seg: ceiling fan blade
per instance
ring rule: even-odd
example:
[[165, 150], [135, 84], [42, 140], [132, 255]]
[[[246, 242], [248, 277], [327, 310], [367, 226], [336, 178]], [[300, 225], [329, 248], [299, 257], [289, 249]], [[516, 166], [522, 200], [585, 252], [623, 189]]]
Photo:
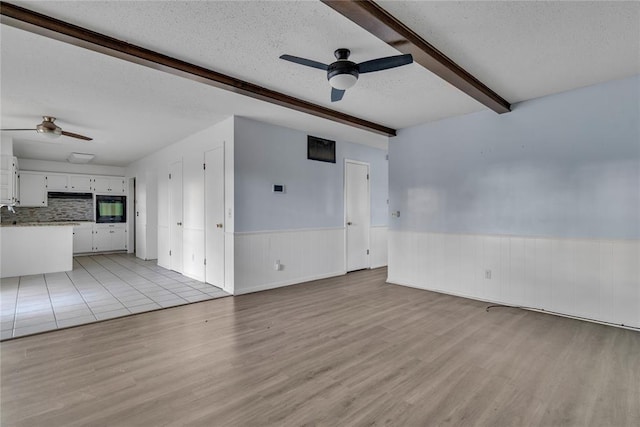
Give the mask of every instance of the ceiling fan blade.
[[37, 130], [32, 128], [30, 129], [0, 129], [0, 131], [35, 131]]
[[345, 92], [345, 90], [341, 90], [334, 88], [332, 88], [331, 93], [331, 102], [334, 102], [339, 101], [342, 99]]
[[383, 70], [397, 67], [409, 64], [413, 62], [412, 54], [403, 54], [405, 55], [400, 55], [381, 58], [363, 62], [359, 64], [359, 73], [361, 74]]
[[319, 62], [303, 58], [293, 56], [284, 54], [286, 55], [280, 55], [280, 59], [286, 60], [292, 62], [303, 65], [327, 71], [328, 65], [323, 64]]
[[93, 139], [79, 134], [63, 131], [60, 133], [65, 136], [66, 136], [83, 140], [90, 141]]

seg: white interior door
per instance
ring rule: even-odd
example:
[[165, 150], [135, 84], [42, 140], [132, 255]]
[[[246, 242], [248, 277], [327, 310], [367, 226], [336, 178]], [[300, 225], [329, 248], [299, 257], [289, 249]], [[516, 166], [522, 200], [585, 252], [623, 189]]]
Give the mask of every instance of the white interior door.
[[224, 149], [222, 146], [215, 149], [205, 152], [205, 234], [206, 250], [205, 257], [206, 261], [205, 276], [205, 281], [219, 288], [224, 288], [224, 250], [225, 246], [224, 241], [225, 234], [224, 227]]
[[146, 239], [146, 181], [144, 186], [136, 182], [135, 191], [134, 207], [135, 223], [135, 250], [136, 256], [143, 259], [147, 260]]
[[182, 160], [169, 164], [169, 218], [170, 240], [170, 269], [180, 273], [183, 272], [183, 205]]
[[369, 268], [369, 245], [370, 223], [369, 165], [364, 163], [347, 160], [345, 162], [345, 212], [346, 234], [346, 259], [347, 271], [352, 271], [367, 268]]

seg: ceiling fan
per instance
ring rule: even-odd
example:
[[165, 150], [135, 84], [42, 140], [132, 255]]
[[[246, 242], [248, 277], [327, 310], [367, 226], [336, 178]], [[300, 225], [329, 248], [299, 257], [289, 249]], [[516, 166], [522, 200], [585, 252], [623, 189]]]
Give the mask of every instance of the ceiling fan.
[[55, 117], [47, 116], [43, 116], [43, 120], [41, 124], [39, 124], [33, 129], [0, 129], [2, 131], [34, 131], [34, 130], [38, 133], [43, 134], [49, 137], [54, 138], [58, 137], [62, 135], [87, 141], [91, 141], [92, 138], [78, 134], [70, 132], [64, 131], [58, 126], [54, 123], [56, 119]]
[[341, 100], [345, 91], [355, 85], [360, 74], [362, 74], [394, 68], [412, 63], [413, 59], [411, 54], [407, 54], [380, 58], [363, 62], [358, 64], [348, 60], [350, 54], [350, 50], [343, 48], [335, 50], [334, 55], [338, 60], [328, 65], [315, 61], [290, 55], [281, 55], [279, 58], [302, 65], [323, 70], [327, 72], [327, 78], [332, 88], [331, 93], [331, 102], [335, 102]]

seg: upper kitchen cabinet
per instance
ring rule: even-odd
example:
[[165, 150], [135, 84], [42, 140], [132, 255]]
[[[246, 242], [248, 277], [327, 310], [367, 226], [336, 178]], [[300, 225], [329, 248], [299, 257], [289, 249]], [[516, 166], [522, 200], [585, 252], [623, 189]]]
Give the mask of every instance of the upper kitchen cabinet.
[[27, 172], [23, 171], [18, 174], [19, 182], [19, 196], [17, 205], [23, 207], [40, 207], [47, 206], [46, 174], [34, 172]]
[[122, 195], [126, 194], [125, 180], [124, 177], [100, 177], [96, 176], [93, 183], [94, 185], [94, 193], [115, 194]]
[[92, 177], [87, 175], [69, 175], [69, 187], [70, 191], [75, 192], [92, 192]]
[[65, 174], [53, 174], [47, 173], [45, 180], [45, 184], [47, 191], [61, 191], [59, 192], [69, 191], [69, 175]]
[[18, 195], [17, 192], [17, 158], [9, 155], [1, 155], [0, 172], [0, 204], [12, 205], [16, 203]]

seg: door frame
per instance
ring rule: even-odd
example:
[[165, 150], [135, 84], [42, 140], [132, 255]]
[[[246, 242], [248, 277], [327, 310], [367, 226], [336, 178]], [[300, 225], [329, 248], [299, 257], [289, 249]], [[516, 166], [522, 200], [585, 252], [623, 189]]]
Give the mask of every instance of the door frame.
[[347, 219], [347, 164], [352, 164], [363, 165], [367, 167], [369, 178], [367, 181], [367, 209], [369, 216], [369, 227], [367, 231], [367, 245], [369, 249], [369, 253], [367, 256], [366, 270], [371, 268], [371, 255], [370, 251], [371, 241], [371, 168], [370, 163], [346, 158], [344, 160], [343, 187], [343, 219], [344, 241], [344, 269], [348, 274], [348, 244]]

